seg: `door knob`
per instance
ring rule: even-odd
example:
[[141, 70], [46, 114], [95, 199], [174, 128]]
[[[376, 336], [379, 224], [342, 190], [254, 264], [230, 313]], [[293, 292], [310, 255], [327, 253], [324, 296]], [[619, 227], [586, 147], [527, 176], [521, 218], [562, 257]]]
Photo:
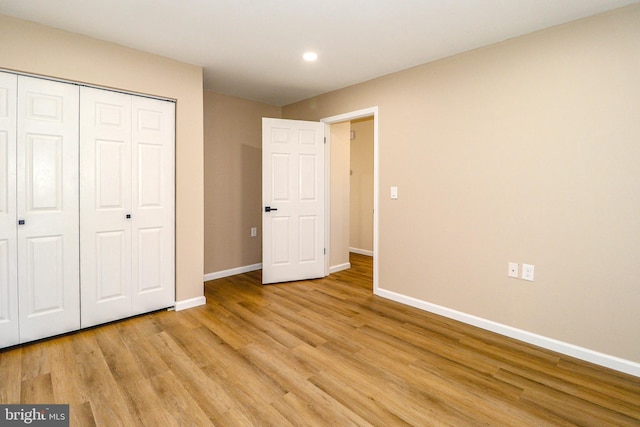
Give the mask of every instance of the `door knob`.
[[275, 208], [272, 208], [268, 206], [266, 207], [265, 208], [265, 212], [277, 211], [279, 209]]
[[20, 225], [24, 225], [26, 223], [25, 220], [21, 219], [19, 221], [18, 219], [18, 224]]
[[131, 214], [126, 214], [126, 219], [131, 219]]

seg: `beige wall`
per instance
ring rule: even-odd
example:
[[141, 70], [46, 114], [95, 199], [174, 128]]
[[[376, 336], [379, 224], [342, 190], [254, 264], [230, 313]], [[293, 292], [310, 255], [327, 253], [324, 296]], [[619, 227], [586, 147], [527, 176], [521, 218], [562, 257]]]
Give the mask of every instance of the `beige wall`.
[[374, 171], [374, 126], [373, 117], [352, 121], [350, 130], [354, 132], [355, 137], [350, 143], [350, 166], [351, 170], [350, 183], [350, 233], [349, 244], [350, 248], [371, 252], [373, 251], [373, 213]]
[[[262, 262], [261, 245], [262, 240], [261, 181], [261, 171], [262, 117], [280, 118], [281, 108], [274, 106], [205, 91], [204, 97], [205, 137], [204, 157], [205, 163], [205, 273], [215, 273], [229, 269], [247, 266]], [[250, 227], [257, 227], [259, 234], [255, 237], [250, 237]]]
[[[636, 5], [449, 58], [337, 91], [283, 108], [283, 117], [314, 120], [378, 105], [379, 109], [380, 202], [379, 211], [379, 284], [380, 288], [631, 361], [640, 362], [640, 315], [640, 166], [640, 6]], [[508, 261], [535, 264], [535, 282], [513, 279], [506, 276]], [[399, 186], [400, 199], [392, 201], [388, 196], [390, 185]]]
[[0, 15], [0, 68], [64, 79], [163, 97], [176, 99], [176, 299], [180, 301], [203, 296], [203, 145], [202, 68], [105, 42], [5, 16]]
[[349, 141], [350, 125], [349, 121], [330, 125], [330, 248], [329, 252], [330, 258], [330, 267], [345, 267], [349, 262], [349, 197], [350, 192], [349, 183], [350, 151]]

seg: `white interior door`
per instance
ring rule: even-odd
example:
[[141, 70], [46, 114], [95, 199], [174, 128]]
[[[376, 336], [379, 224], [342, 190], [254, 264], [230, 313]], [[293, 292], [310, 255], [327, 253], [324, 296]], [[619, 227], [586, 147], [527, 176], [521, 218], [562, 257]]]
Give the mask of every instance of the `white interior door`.
[[82, 143], [80, 149], [80, 166], [81, 180], [80, 184], [81, 264], [81, 281], [82, 287], [81, 322], [83, 328], [130, 316], [131, 312], [131, 215], [132, 211], [131, 196], [131, 95], [84, 87], [81, 90], [81, 110], [80, 133]]
[[262, 137], [262, 159], [263, 221], [263, 261], [262, 280], [264, 284], [323, 277], [325, 273], [325, 168], [324, 123], [263, 118]]
[[168, 307], [175, 305], [175, 103], [161, 100], [132, 96], [132, 162], [133, 166], [132, 183], [132, 260], [132, 273], [133, 287], [132, 302], [133, 314], [137, 314]]
[[78, 143], [79, 91], [76, 85], [18, 76], [17, 176], [18, 268], [20, 335], [21, 343], [78, 329], [80, 325], [79, 282]]
[[16, 204], [16, 121], [17, 75], [0, 72], [0, 348], [7, 346], [18, 344], [19, 340], [17, 269], [17, 227]]
[[81, 97], [82, 112], [81, 123], [81, 174], [82, 328], [175, 305], [174, 194], [175, 103], [92, 88], [82, 88]]

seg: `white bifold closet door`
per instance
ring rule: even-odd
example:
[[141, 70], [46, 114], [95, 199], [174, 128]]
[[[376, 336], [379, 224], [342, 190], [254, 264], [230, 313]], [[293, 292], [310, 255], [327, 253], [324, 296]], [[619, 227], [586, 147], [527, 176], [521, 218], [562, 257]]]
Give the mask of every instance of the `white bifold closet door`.
[[16, 200], [16, 133], [17, 75], [0, 72], [0, 348], [19, 343], [18, 299], [17, 276], [17, 223]]
[[78, 159], [79, 137], [78, 125], [79, 109], [79, 91], [76, 85], [34, 78], [19, 76], [17, 89], [16, 205], [17, 227], [18, 305], [20, 342], [26, 342], [78, 329], [80, 325], [79, 278], [79, 172]]
[[81, 92], [81, 114], [80, 127], [81, 139], [80, 160], [81, 176], [80, 193], [82, 313], [82, 328], [175, 305], [174, 197], [175, 103], [92, 88], [82, 87]]

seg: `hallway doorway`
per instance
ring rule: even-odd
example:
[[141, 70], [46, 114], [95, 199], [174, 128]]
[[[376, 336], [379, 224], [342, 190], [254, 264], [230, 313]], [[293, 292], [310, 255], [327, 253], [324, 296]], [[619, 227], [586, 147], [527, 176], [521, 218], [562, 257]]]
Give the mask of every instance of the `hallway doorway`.
[[[378, 190], [378, 124], [377, 107], [370, 108], [323, 119], [321, 121], [329, 125], [330, 131], [325, 132], [329, 137], [327, 141], [330, 154], [329, 169], [330, 185], [328, 202], [329, 222], [327, 237], [329, 244], [329, 269], [332, 274], [350, 267], [351, 259], [361, 259], [352, 255], [368, 257], [371, 265], [371, 288], [376, 294], [378, 273], [377, 250], [378, 239], [377, 218]], [[351, 162], [351, 143], [359, 139], [361, 145], [368, 140], [366, 145], [354, 147], [354, 163]], [[352, 191], [356, 194], [352, 202], [351, 195]], [[355, 206], [352, 213], [351, 205]], [[363, 152], [369, 153], [363, 156]]]

